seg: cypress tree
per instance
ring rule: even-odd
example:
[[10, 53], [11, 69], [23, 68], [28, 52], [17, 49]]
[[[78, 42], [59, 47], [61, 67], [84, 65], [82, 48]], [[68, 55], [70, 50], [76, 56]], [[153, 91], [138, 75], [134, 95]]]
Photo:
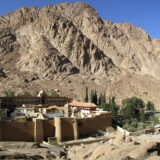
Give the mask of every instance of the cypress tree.
[[94, 101], [94, 94], [93, 90], [91, 90], [90, 97], [90, 102], [93, 103]]
[[145, 120], [145, 114], [143, 108], [140, 112], [140, 120], [143, 124]]
[[98, 100], [98, 104], [101, 105], [102, 103], [102, 95], [101, 93]]
[[153, 102], [149, 101], [148, 101], [146, 105], [146, 109], [150, 111], [154, 111], [155, 109]]
[[105, 94], [103, 94], [101, 103], [104, 104], [106, 103], [106, 98]]
[[86, 87], [85, 100], [85, 102], [88, 102], [89, 98], [88, 97], [88, 87]]
[[97, 97], [97, 93], [95, 89], [94, 96], [94, 102], [97, 106], [97, 102], [98, 98]]

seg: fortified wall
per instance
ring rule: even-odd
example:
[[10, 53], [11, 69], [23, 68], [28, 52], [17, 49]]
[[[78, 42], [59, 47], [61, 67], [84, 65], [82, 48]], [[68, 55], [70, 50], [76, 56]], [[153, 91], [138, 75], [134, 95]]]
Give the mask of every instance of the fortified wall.
[[111, 114], [109, 111], [108, 113], [102, 114], [98, 116], [89, 118], [58, 118], [60, 117], [55, 118], [55, 125], [56, 129], [55, 136], [57, 137], [57, 141], [59, 142], [68, 140], [79, 139], [79, 138], [91, 135], [97, 133], [97, 131], [102, 130], [106, 130], [106, 128], [112, 125]]
[[56, 137], [58, 142], [66, 141], [68, 140], [79, 139], [79, 138], [84, 136], [88, 136], [95, 133], [99, 130], [106, 130], [106, 127], [111, 126], [111, 113], [107, 112], [109, 113], [102, 114], [98, 116], [90, 118], [62, 118], [58, 117], [53, 120], [35, 120], [35, 122], [13, 122], [15, 121], [10, 122], [4, 121], [0, 121], [0, 141], [29, 141], [42, 142], [43, 140], [47, 140], [47, 138], [52, 137]]
[[54, 137], [55, 135], [55, 133], [54, 120], [38, 120], [38, 119], [34, 121], [36, 122], [29, 121], [25, 122], [17, 122], [13, 121], [9, 122], [5, 121], [0, 121], [0, 141], [26, 141], [31, 142], [35, 141], [36, 142], [40, 142], [48, 138], [49, 137]]

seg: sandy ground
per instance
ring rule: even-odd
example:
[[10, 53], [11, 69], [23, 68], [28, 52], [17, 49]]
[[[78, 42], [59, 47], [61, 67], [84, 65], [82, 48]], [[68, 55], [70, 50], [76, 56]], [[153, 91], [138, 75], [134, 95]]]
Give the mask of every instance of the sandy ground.
[[68, 154], [68, 158], [72, 160], [78, 159], [79, 160], [160, 160], [160, 156], [157, 155], [158, 145], [157, 141], [155, 140], [158, 138], [153, 136], [154, 141], [151, 140], [153, 139], [147, 140], [148, 134], [145, 139], [144, 137], [125, 137], [122, 135], [116, 135], [115, 139], [112, 139], [107, 142], [102, 142], [86, 145], [74, 146], [69, 149]]
[[54, 159], [61, 160], [59, 159], [72, 160], [160, 160], [160, 156], [158, 155], [158, 151], [160, 151], [160, 135], [144, 135], [136, 137], [123, 137], [125, 136], [116, 132], [110, 135], [112, 137], [116, 137], [105, 142], [103, 141], [90, 144], [81, 144], [76, 146], [72, 146], [67, 148], [65, 152], [63, 148], [55, 145], [38, 144], [29, 142], [0, 142], [0, 160], [3, 159], [22, 159], [37, 160], [41, 159], [50, 160]]

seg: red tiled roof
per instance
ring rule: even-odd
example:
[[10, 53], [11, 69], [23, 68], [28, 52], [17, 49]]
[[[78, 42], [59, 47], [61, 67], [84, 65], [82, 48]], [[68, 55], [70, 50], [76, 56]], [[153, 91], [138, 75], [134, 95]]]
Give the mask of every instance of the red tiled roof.
[[72, 101], [73, 102], [69, 103], [69, 106], [82, 107], [92, 108], [96, 108], [96, 105], [94, 103], [84, 102]]

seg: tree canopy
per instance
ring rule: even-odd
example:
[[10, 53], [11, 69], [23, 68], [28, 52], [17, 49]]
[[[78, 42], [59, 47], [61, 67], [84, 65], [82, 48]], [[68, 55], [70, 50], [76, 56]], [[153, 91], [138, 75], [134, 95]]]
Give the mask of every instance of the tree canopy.
[[149, 101], [148, 101], [146, 105], [146, 110], [150, 111], [154, 111], [155, 109], [153, 102]]
[[140, 119], [140, 114], [141, 110], [145, 107], [145, 105], [142, 99], [135, 97], [131, 97], [133, 98], [128, 98], [122, 101], [122, 106], [121, 113], [123, 117], [123, 119], [131, 119], [133, 118]]

